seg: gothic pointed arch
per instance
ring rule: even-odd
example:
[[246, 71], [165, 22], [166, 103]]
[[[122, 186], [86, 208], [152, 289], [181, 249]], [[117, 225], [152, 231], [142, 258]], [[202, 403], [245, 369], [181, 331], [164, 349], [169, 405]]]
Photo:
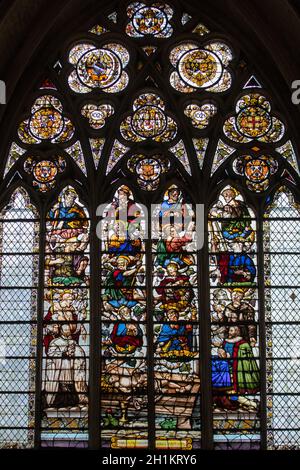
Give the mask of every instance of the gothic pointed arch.
[[[290, 439], [294, 448], [299, 443], [298, 391], [292, 391], [293, 382], [298, 380], [292, 351], [286, 351], [279, 335], [289, 335], [299, 319], [293, 316], [297, 303], [299, 194], [300, 173], [297, 138], [291, 112], [269, 80], [263, 66], [230, 26], [227, 30], [209, 14], [206, 4], [200, 12], [194, 1], [169, 0], [158, 2], [105, 2], [84, 11], [73, 2], [81, 24], [71, 23], [58, 33], [53, 51], [48, 43], [41, 52], [39, 70], [31, 80], [31, 87], [7, 104], [7, 130], [1, 147], [0, 216], [0, 304], [7, 306], [23, 346], [19, 360], [26, 365], [28, 389], [13, 391], [19, 399], [6, 392], [7, 371], [0, 368], [0, 389], [14, 418], [23, 402], [20, 426], [14, 419], [1, 424], [0, 439], [2, 447], [43, 446], [170, 449], [176, 450], [286, 448]], [[16, 311], [26, 312], [29, 318], [18, 318]], [[14, 378], [21, 366], [11, 364]], [[286, 410], [297, 410], [287, 419]], [[285, 369], [285, 387], [280, 374]], [[22, 77], [31, 75], [29, 66]], [[13, 230], [19, 235], [15, 244]], [[288, 241], [279, 246], [282, 237]]]

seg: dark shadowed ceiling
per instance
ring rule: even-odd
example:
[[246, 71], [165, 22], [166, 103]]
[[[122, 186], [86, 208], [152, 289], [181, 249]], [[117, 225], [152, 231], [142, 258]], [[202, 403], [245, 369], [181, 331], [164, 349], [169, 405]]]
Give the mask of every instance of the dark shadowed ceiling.
[[[48, 64], [53, 62], [61, 47], [69, 36], [98, 21], [107, 9], [111, 10], [116, 2], [103, 0], [3, 0], [0, 3], [0, 79], [5, 81], [7, 88], [7, 106], [0, 105], [0, 135], [7, 133], [19, 106], [24, 102], [27, 90], [31, 91]], [[283, 109], [291, 119], [297, 133], [297, 122], [299, 118], [300, 106], [293, 105], [291, 101], [291, 83], [300, 78], [300, 0], [219, 0], [199, 1], [185, 0], [184, 5], [196, 11], [202, 19], [222, 34], [227, 33], [237, 41], [243, 51], [248, 62], [252, 64], [264, 81], [264, 85], [277, 97]]]

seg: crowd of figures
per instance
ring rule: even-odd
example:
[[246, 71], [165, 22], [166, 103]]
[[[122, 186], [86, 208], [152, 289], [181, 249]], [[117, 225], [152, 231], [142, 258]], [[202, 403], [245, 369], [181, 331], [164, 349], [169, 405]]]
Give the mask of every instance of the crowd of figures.
[[257, 315], [258, 307], [256, 277], [257, 273], [256, 242], [256, 227], [253, 213], [245, 204], [241, 195], [235, 188], [227, 186], [222, 191], [217, 202], [211, 209], [209, 215], [210, 274], [211, 298], [212, 377], [213, 399], [215, 407], [215, 415], [219, 412], [227, 412], [228, 419], [222, 422], [222, 426], [229, 426], [230, 418], [232, 428], [243, 427], [238, 420], [239, 412], [252, 416], [255, 422], [259, 408], [260, 377], [258, 363], [258, 319]]
[[[62, 191], [53, 207], [49, 211], [46, 224], [46, 241], [45, 258], [44, 325], [43, 394], [43, 407], [46, 413], [44, 423], [45, 431], [59, 432], [66, 424], [59, 412], [74, 410], [87, 412], [88, 398], [88, 376], [89, 316], [88, 297], [89, 275], [89, 225], [88, 214], [78, 198], [76, 191], [71, 187], [67, 187]], [[75, 429], [78, 423], [72, 422]], [[58, 411], [53, 417], [52, 411]]]
[[[155, 392], [157, 434], [166, 429], [175, 431], [182, 428], [192, 429], [192, 416], [199, 386], [194, 384], [198, 376], [198, 371], [197, 280], [195, 249], [193, 245], [193, 221], [183, 234], [184, 211], [188, 207], [184, 204], [182, 192], [175, 185], [167, 191], [157, 213], [152, 240], [152, 274], [151, 299], [145, 295], [150, 280], [146, 281], [146, 259], [143, 221], [141, 222], [142, 209], [134, 202], [132, 194], [128, 188], [123, 186], [119, 189], [109, 210], [114, 212], [118, 220], [118, 213], [125, 208], [129, 215], [127, 222], [108, 223], [104, 230], [106, 237], [103, 247], [101, 271], [103, 288], [102, 295], [103, 308], [102, 319], [102, 348], [103, 364], [102, 389], [107, 391], [106, 398], [103, 402], [102, 413], [104, 428], [116, 429], [125, 424], [129, 429], [126, 437], [133, 438], [144, 430], [143, 437], [147, 438], [148, 354], [149, 341], [153, 342], [154, 355], [153, 359]], [[148, 313], [150, 309], [152, 314], [153, 331], [149, 331]], [[186, 398], [179, 410], [177, 393]], [[194, 394], [191, 404], [187, 396], [192, 389]], [[115, 401], [121, 400], [122, 416]]]
[[[147, 440], [148, 368], [151, 360], [155, 390], [156, 426], [157, 437], [167, 430], [180, 437], [180, 431], [184, 429], [193, 438], [199, 438], [200, 426], [199, 318], [197, 258], [195, 236], [195, 214], [192, 206], [178, 187], [171, 185], [153, 216], [151, 247], [152, 278], [147, 280], [147, 256], [145, 248], [145, 219], [142, 206], [136, 203], [131, 192], [125, 185], [116, 192], [103, 217], [101, 250], [101, 392], [103, 396], [101, 408], [101, 423], [110, 441], [122, 428], [129, 439], [139, 435]], [[259, 403], [257, 396], [259, 389], [256, 268], [256, 239], [255, 220], [238, 192], [233, 187], [226, 187], [209, 213], [210, 273], [211, 293], [212, 386], [215, 411], [233, 413], [240, 411], [257, 412]], [[46, 232], [43, 395], [43, 405], [48, 421], [45, 426], [60, 428], [58, 413], [54, 423], [50, 423], [49, 412], [71, 410], [86, 411], [88, 400], [89, 313], [88, 308], [89, 264], [89, 223], [88, 214], [73, 188], [68, 186], [60, 195], [48, 214]], [[149, 341], [154, 356], [149, 359]], [[121, 216], [124, 212], [128, 215], [125, 221]]]

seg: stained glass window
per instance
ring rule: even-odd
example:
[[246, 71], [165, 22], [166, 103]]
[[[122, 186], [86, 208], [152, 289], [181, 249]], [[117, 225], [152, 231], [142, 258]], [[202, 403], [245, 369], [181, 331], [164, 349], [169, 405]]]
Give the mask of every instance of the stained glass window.
[[213, 104], [206, 104], [200, 105], [196, 103], [188, 105], [185, 109], [185, 114], [191, 121], [192, 125], [196, 128], [201, 129], [205, 129], [209, 124], [212, 117], [216, 114], [217, 110], [216, 106]]
[[[125, 185], [118, 189], [111, 206], [103, 215], [111, 217], [111, 222], [104, 223], [102, 228], [107, 237], [102, 246], [101, 266], [102, 280], [102, 380], [102, 437], [104, 445], [119, 448], [134, 446], [144, 448], [148, 446], [149, 428], [154, 426], [156, 448], [189, 449], [199, 447], [200, 431], [200, 415], [199, 344], [199, 326], [196, 252], [194, 242], [194, 225], [192, 204], [186, 204], [182, 193], [175, 185], [169, 188], [158, 208], [158, 221], [154, 212], [152, 228], [152, 258], [146, 256], [143, 235], [145, 229], [138, 220], [143, 210], [134, 200], [131, 192]], [[156, 394], [152, 398], [156, 420], [151, 421], [149, 398], [146, 391], [150, 383], [155, 385]], [[146, 276], [147, 268], [153, 270], [152, 295], [149, 299], [146, 294], [149, 281]], [[190, 221], [188, 227], [183, 227], [183, 211], [189, 211]], [[120, 214], [125, 208], [128, 215], [127, 222], [120, 220]], [[134, 236], [138, 230], [140, 238]]]
[[72, 48], [69, 54], [69, 62], [75, 67], [69, 76], [68, 81], [71, 90], [77, 93], [87, 93], [96, 88], [103, 90], [108, 93], [114, 93], [122, 90], [127, 86], [129, 78], [127, 72], [123, 69], [128, 65], [129, 59], [129, 54], [125, 47], [116, 43], [106, 44], [101, 48], [97, 48], [91, 44], [79, 44]]
[[225, 43], [217, 42], [208, 43], [204, 48], [200, 48], [196, 43], [190, 42], [186, 42], [175, 47], [170, 54], [170, 61], [172, 65], [177, 70], [171, 73], [170, 80], [171, 85], [178, 91], [184, 93], [190, 93], [202, 89], [206, 89], [212, 92], [219, 92], [228, 90], [232, 82], [231, 75], [227, 68], [233, 57], [231, 50]]
[[36, 99], [31, 109], [31, 114], [30, 118], [25, 120], [20, 123], [18, 131], [18, 135], [21, 141], [26, 144], [37, 144], [44, 140], [51, 140], [51, 142], [64, 142], [70, 140], [74, 133], [74, 127], [71, 121], [63, 115], [63, 107], [59, 99], [51, 95], [43, 95]]
[[47, 214], [46, 225], [44, 285], [43, 350], [43, 363], [42, 406], [43, 413], [41, 438], [43, 445], [51, 445], [53, 440], [63, 442], [74, 441], [87, 442], [88, 412], [89, 330], [89, 223], [87, 210], [79, 199], [78, 195], [73, 187], [67, 186], [60, 194], [57, 200]]
[[299, 447], [299, 410], [300, 406], [299, 393], [299, 335], [298, 331], [299, 311], [299, 271], [300, 267], [299, 250], [300, 208], [289, 189], [285, 187], [280, 187], [268, 204], [265, 212], [264, 223], [264, 269], [265, 303], [267, 374], [267, 443], [269, 449], [294, 449]]
[[169, 5], [162, 3], [157, 3], [151, 6], [145, 4], [140, 2], [129, 3], [127, 10], [127, 14], [129, 21], [126, 28], [126, 32], [130, 37], [137, 38], [145, 36], [153, 36], [159, 38], [167, 38], [172, 35], [173, 31], [170, 21], [173, 16], [173, 10]]
[[[122, 448], [131, 447], [144, 448], [148, 446], [148, 403], [147, 398], [148, 376], [147, 372], [149, 365], [148, 347], [149, 335], [147, 320], [146, 269], [144, 229], [138, 219], [142, 212], [142, 208], [134, 201], [132, 193], [127, 186], [120, 186], [113, 199], [112, 204], [108, 206], [103, 215], [108, 220], [103, 222], [101, 230], [103, 237], [101, 253], [101, 298], [102, 302], [101, 319], [101, 416], [102, 438], [104, 447]], [[126, 217], [121, 217], [124, 212]]]
[[99, 129], [105, 126], [106, 119], [110, 117], [114, 113], [114, 109], [111, 105], [107, 104], [103, 104], [98, 106], [94, 104], [87, 104], [83, 106], [81, 112], [82, 116], [86, 117], [88, 119], [90, 126], [94, 129]]
[[279, 119], [273, 115], [270, 102], [261, 94], [254, 93], [241, 97], [236, 104], [236, 115], [227, 119], [224, 125], [224, 133], [231, 140], [243, 143], [247, 143], [254, 139], [256, 139], [262, 142], [278, 142], [284, 136], [285, 130], [284, 124]]
[[0, 411], [0, 447], [19, 448], [29, 448], [34, 446], [35, 437], [36, 369], [37, 312], [39, 267], [39, 225], [37, 209], [32, 205], [28, 193], [22, 188], [18, 188], [11, 196], [10, 200], [0, 213], [0, 241], [1, 253], [0, 276], [1, 287], [0, 292], [0, 308], [1, 322], [0, 345]]
[[242, 445], [249, 448], [256, 448], [260, 439], [259, 403], [260, 397], [259, 343], [257, 280], [257, 256], [256, 223], [254, 213], [247, 205], [238, 191], [233, 186], [227, 186], [221, 192], [217, 202], [209, 211], [209, 250], [211, 317], [211, 351], [212, 355], [211, 372], [214, 411], [213, 412], [213, 424], [215, 447], [219, 449], [237, 449]]
[[29, 157], [25, 160], [24, 165], [24, 170], [30, 175], [32, 175], [32, 185], [41, 192], [45, 192], [56, 186], [56, 178], [59, 173], [63, 173], [66, 167], [66, 163], [64, 158], [59, 156], [54, 156], [49, 160], [38, 159], [34, 157]]
[[90, 21], [82, 20], [63, 41], [58, 41], [50, 60], [21, 98], [19, 105], [6, 113], [9, 132], [2, 142], [0, 213], [0, 393], [0, 447], [76, 447], [116, 449], [134, 448], [163, 450], [299, 448], [298, 332], [299, 182], [298, 148], [289, 115], [280, 108], [281, 99], [272, 96], [255, 61], [242, 50], [238, 41], [222, 30], [187, 2], [137, 1], [115, 2], [111, 8], [91, 15]]
[[154, 357], [155, 408], [156, 447], [162, 449], [169, 448], [187, 450], [200, 447], [201, 425], [200, 392], [199, 310], [197, 280], [197, 260], [195, 238], [194, 212], [192, 204], [177, 186], [172, 185], [165, 193], [157, 213], [153, 212], [152, 237], [152, 259], [153, 281], [152, 297]]
[[270, 177], [276, 173], [278, 168], [278, 162], [270, 156], [263, 155], [255, 156], [248, 155], [244, 155], [237, 158], [234, 163], [234, 168], [235, 172], [239, 175], [244, 176], [246, 182], [246, 186], [251, 190], [257, 192], [261, 192], [269, 188], [270, 181]]
[[175, 139], [177, 132], [177, 125], [175, 121], [165, 113], [165, 102], [156, 94], [152, 93], [146, 93], [141, 95], [133, 102], [133, 113], [128, 116], [121, 124], [120, 131], [124, 140], [135, 142], [139, 142], [148, 139], [152, 139], [158, 142], [168, 142]]

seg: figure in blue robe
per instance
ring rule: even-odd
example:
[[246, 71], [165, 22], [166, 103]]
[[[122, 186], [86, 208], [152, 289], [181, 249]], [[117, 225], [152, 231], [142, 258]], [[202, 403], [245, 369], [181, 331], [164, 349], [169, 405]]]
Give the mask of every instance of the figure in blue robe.
[[254, 264], [253, 260], [247, 253], [231, 254], [227, 253], [223, 253], [218, 256], [218, 264], [221, 275], [221, 279], [220, 280], [222, 285], [226, 284], [230, 284], [253, 283], [255, 279], [256, 273], [256, 268]]
[[191, 350], [192, 346], [192, 332], [188, 330], [186, 325], [176, 325], [164, 324], [162, 327], [157, 340], [159, 344], [160, 343], [164, 343], [162, 348], [168, 351], [173, 351], [175, 350], [180, 351], [184, 349]]

